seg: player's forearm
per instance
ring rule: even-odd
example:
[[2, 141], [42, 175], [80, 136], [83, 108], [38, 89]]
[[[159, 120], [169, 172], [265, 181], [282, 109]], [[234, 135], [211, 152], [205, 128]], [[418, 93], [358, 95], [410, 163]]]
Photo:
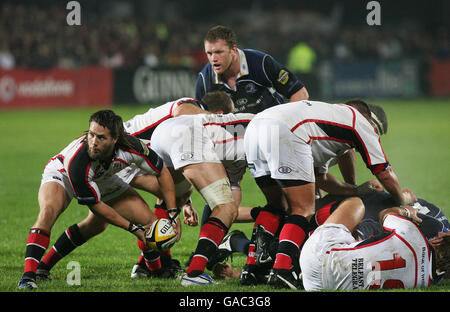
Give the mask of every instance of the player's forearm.
[[332, 175], [328, 173], [317, 176], [316, 182], [318, 187], [323, 190], [330, 194], [339, 195], [356, 195], [356, 191], [357, 187], [354, 185], [341, 181]]
[[159, 176], [157, 177], [161, 192], [164, 200], [168, 209], [177, 207], [176, 202], [175, 186], [174, 185], [173, 179], [169, 171], [166, 167], [163, 167]]
[[101, 201], [97, 203], [89, 206], [90, 210], [95, 214], [101, 216], [109, 223], [118, 227], [128, 230], [129, 224], [130, 226], [130, 221], [124, 218], [119, 214], [111, 207], [105, 203]]
[[402, 192], [398, 179], [395, 173], [390, 166], [387, 169], [380, 172], [376, 175], [377, 178], [386, 190], [387, 191], [392, 195], [397, 205], [403, 205], [404, 203]]
[[356, 153], [354, 149], [350, 149], [346, 153], [342, 155], [337, 158], [339, 168], [341, 172], [343, 178], [345, 182], [351, 184], [355, 185], [357, 184], [356, 179]]

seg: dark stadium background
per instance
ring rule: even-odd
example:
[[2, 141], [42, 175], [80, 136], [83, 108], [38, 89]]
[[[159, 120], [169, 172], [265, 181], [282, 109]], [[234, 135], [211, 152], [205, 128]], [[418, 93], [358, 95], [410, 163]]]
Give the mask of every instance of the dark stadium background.
[[[107, 81], [99, 85], [109, 97], [78, 100], [81, 93], [93, 93], [75, 87], [79, 94], [71, 94], [73, 99], [64, 102], [64, 106], [77, 105], [107, 105], [141, 103], [159, 104], [183, 96], [193, 96], [196, 74], [206, 62], [203, 46], [203, 37], [209, 28], [219, 23], [235, 29], [240, 48], [253, 48], [267, 52], [286, 65], [290, 65], [307, 87], [312, 99], [331, 100], [353, 97], [372, 97], [406, 98], [449, 96], [449, 66], [450, 50], [449, 21], [450, 3], [444, 0], [424, 1], [380, 1], [381, 25], [368, 26], [366, 18], [370, 11], [365, 6], [371, 1], [277, 1], [263, 0], [241, 1], [209, 1], [191, 0], [173, 1], [151, 0], [117, 1], [78, 1], [81, 6], [81, 25], [69, 26], [66, 21], [68, 1], [0, 1], [0, 69], [30, 69], [43, 71], [57, 67], [67, 70], [68, 79], [83, 79], [84, 75], [73, 78], [73, 71], [92, 66], [105, 68], [112, 73], [105, 79], [102, 72], [98, 79]], [[297, 44], [304, 44], [308, 50], [295, 59], [309, 63], [304, 70], [297, 69], [289, 59], [289, 54]], [[33, 98], [18, 100], [19, 94], [7, 103], [0, 96], [0, 108], [12, 108], [16, 106], [39, 107]], [[4, 82], [0, 90], [12, 92], [10, 85]], [[21, 79], [33, 79], [33, 74]], [[0, 71], [0, 79], [7, 74]]]

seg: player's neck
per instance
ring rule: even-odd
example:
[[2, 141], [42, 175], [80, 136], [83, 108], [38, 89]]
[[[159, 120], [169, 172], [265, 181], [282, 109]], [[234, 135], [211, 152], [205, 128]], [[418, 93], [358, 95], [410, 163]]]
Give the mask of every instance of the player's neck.
[[234, 87], [236, 79], [237, 79], [239, 74], [240, 74], [240, 57], [238, 52], [236, 56], [231, 63], [229, 67], [221, 76], [222, 80], [232, 87]]

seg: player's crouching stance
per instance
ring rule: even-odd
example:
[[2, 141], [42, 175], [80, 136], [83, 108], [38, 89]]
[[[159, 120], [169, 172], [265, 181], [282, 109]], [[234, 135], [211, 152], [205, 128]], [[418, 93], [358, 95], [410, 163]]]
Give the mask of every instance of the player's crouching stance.
[[67, 208], [73, 197], [77, 198], [79, 204], [88, 206], [90, 210], [87, 218], [81, 222], [70, 226], [48, 253], [57, 253], [63, 256], [92, 237], [102, 232], [109, 223], [129, 231], [138, 238], [138, 245], [142, 248], [147, 247], [145, 231], [157, 218], [139, 194], [114, 174], [133, 163], [149, 174], [156, 175], [168, 207], [175, 207], [175, 193], [173, 180], [161, 158], [138, 139], [128, 135], [124, 131], [122, 118], [110, 110], [101, 110], [90, 116], [89, 129], [85, 135], [75, 140], [48, 162], [44, 170], [38, 196], [40, 211], [37, 219], [30, 231], [27, 242], [24, 273], [17, 287], [24, 289], [37, 289], [36, 272], [40, 261], [49, 244], [51, 229], [59, 215]]
[[[211, 258], [237, 216], [238, 208], [232, 194], [230, 183], [225, 167], [226, 159], [232, 163], [246, 159], [243, 149], [235, 149], [235, 140], [242, 140], [242, 136], [235, 136], [227, 131], [222, 125], [249, 123], [248, 116], [238, 116], [233, 114], [219, 115], [201, 115], [183, 116], [167, 120], [159, 125], [155, 130], [151, 139], [152, 147], [163, 159], [166, 166], [173, 171], [174, 182], [178, 183], [183, 179], [187, 179], [199, 192], [212, 209], [211, 215], [201, 228], [199, 240], [191, 262], [185, 273], [180, 279], [183, 286], [212, 284], [215, 282], [204, 271], [209, 259]], [[239, 142], [236, 146], [243, 146]], [[245, 117], [242, 121], [239, 117]]]
[[380, 212], [380, 220], [386, 232], [362, 241], [357, 241], [352, 234], [364, 216], [365, 209], [362, 201], [358, 198], [353, 197], [342, 202], [338, 207], [327, 219], [323, 225], [319, 226], [304, 244], [299, 261], [302, 273], [302, 279], [304, 288], [309, 291], [330, 290], [349, 290], [429, 287], [433, 283], [439, 282], [443, 275], [436, 274], [435, 254], [440, 258], [447, 257], [442, 262], [450, 263], [448, 251], [450, 236], [443, 237], [434, 248], [430, 247], [425, 237], [416, 224], [422, 220], [417, 217], [417, 210], [410, 206], [397, 207], [386, 209]]

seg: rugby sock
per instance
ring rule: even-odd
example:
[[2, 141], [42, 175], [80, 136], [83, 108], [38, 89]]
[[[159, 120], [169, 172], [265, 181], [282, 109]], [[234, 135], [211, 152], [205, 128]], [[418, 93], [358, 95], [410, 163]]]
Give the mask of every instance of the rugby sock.
[[198, 244], [193, 257], [189, 266], [186, 272], [189, 276], [197, 276], [203, 272], [207, 264], [208, 260], [213, 254], [217, 249], [218, 246], [228, 231], [228, 228], [218, 218], [210, 217], [201, 228]]
[[247, 259], [246, 264], [251, 265], [256, 265], [256, 245], [253, 243], [251, 241], [248, 247]]
[[298, 258], [300, 250], [306, 238], [306, 235], [309, 231], [309, 223], [305, 217], [298, 215], [290, 215], [286, 220], [286, 222], [282, 229], [280, 233], [279, 240], [279, 245], [276, 256], [275, 262], [273, 266], [274, 269], [291, 269], [292, 261], [293, 260]]
[[161, 265], [160, 256], [159, 252], [153, 250], [143, 242], [138, 239], [137, 241], [138, 245], [142, 252], [141, 254], [140, 261], [144, 260], [147, 267], [150, 271], [153, 271], [161, 269]]
[[35, 279], [36, 275], [36, 271], [38, 267], [40, 261], [45, 252], [48, 247], [50, 239], [50, 232], [45, 230], [36, 228], [31, 228], [27, 240], [26, 250], [25, 255], [25, 261], [24, 272], [23, 276], [28, 278]]
[[332, 213], [337, 207], [340, 203], [341, 202], [339, 202], [334, 201], [322, 207], [316, 212], [313, 220], [311, 220], [311, 225], [315, 228], [323, 224]]
[[50, 271], [53, 266], [61, 259], [66, 256], [76, 248], [84, 244], [86, 240], [81, 233], [79, 228], [77, 224], [73, 224], [63, 232], [52, 247], [47, 253], [40, 263], [38, 269], [44, 269]]
[[256, 227], [260, 224], [264, 226], [265, 230], [272, 234], [273, 235], [277, 232], [281, 217], [278, 215], [268, 211], [262, 210], [258, 215], [258, 216], [255, 221], [254, 227]]

